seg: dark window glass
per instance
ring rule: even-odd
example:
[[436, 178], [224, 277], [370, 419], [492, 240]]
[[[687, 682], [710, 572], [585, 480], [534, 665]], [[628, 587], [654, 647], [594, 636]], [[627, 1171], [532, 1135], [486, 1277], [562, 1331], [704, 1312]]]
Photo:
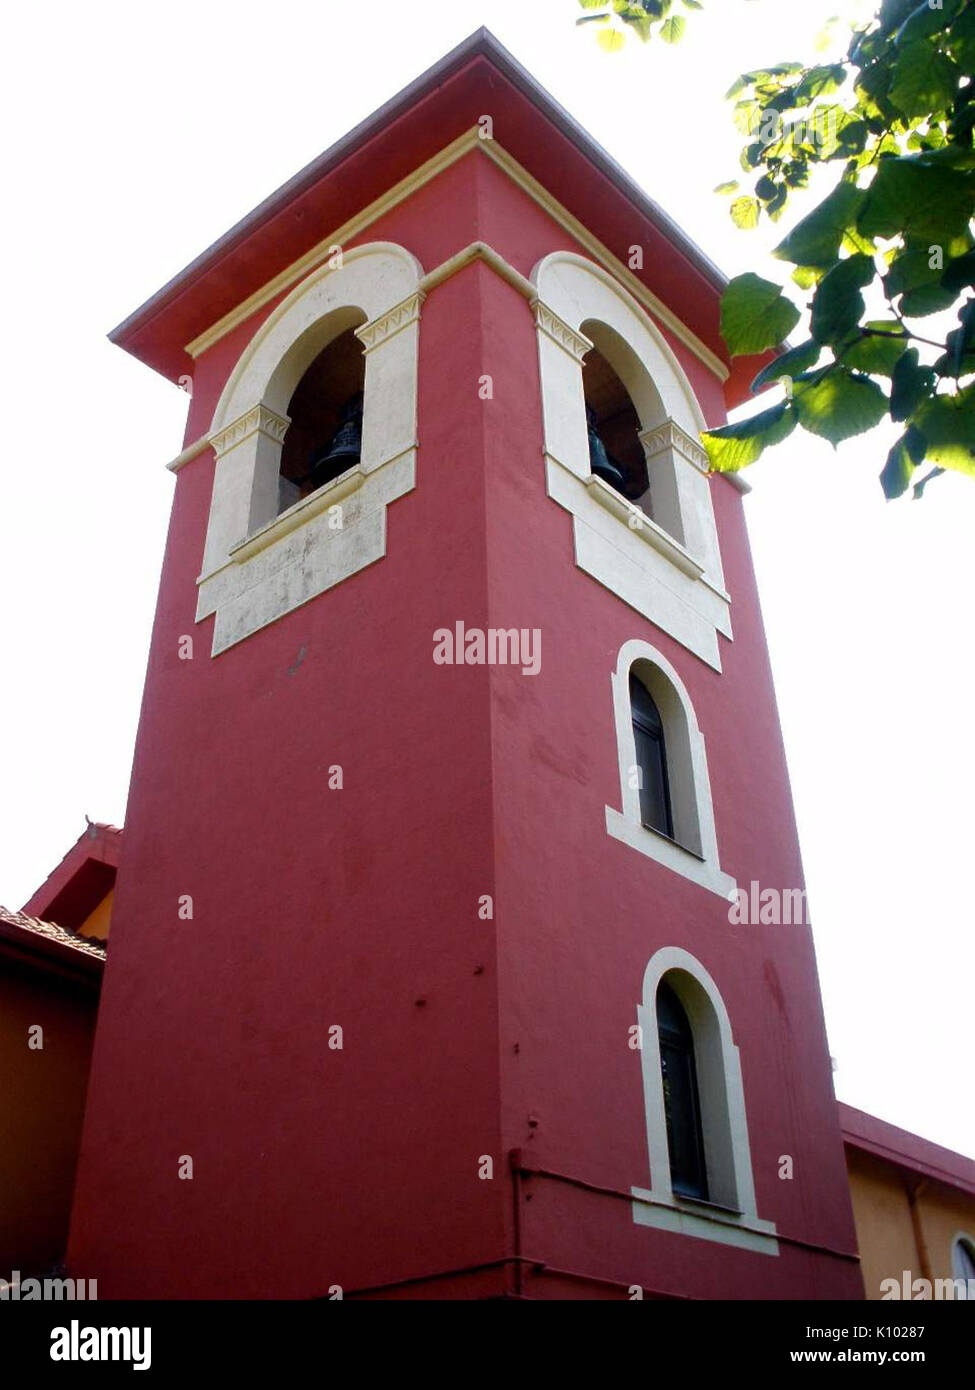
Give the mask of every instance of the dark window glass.
[[662, 981], [657, 992], [657, 1014], [665, 1111], [672, 1189], [677, 1194], [702, 1200], [709, 1200], [692, 1031], [684, 1009], [673, 989]]
[[975, 1252], [965, 1239], [961, 1238], [955, 1242], [953, 1253], [953, 1277], [957, 1279], [963, 1279], [967, 1281], [975, 1282]]
[[630, 695], [637, 762], [640, 779], [640, 796], [641, 818], [644, 825], [673, 838], [673, 826], [667, 772], [663, 725], [656, 705], [648, 690], [635, 675], [630, 675]]

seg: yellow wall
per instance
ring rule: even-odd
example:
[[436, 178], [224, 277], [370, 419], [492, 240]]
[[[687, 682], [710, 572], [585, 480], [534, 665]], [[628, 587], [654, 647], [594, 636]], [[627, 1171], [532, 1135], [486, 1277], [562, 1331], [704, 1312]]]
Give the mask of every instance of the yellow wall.
[[961, 1231], [975, 1236], [975, 1199], [931, 1180], [918, 1192], [917, 1205], [921, 1235], [927, 1250], [930, 1272], [926, 1271], [917, 1243], [903, 1172], [886, 1162], [848, 1146], [846, 1151], [852, 1201], [867, 1299], [881, 1299], [881, 1281], [892, 1277], [902, 1284], [904, 1270], [908, 1270], [912, 1278], [951, 1279], [953, 1237]]
[[114, 898], [114, 888], [112, 888], [78, 929], [79, 934], [105, 941], [109, 936], [110, 921]]

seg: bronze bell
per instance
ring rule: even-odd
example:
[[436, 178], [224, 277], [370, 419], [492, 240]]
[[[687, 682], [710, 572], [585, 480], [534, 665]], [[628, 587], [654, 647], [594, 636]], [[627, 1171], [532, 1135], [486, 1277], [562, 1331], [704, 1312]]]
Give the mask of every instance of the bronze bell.
[[591, 472], [616, 490], [625, 496], [626, 478], [624, 472], [618, 461], [610, 457], [598, 432], [595, 412], [587, 404], [586, 411]]
[[358, 462], [361, 454], [363, 407], [363, 393], [359, 392], [350, 398], [343, 406], [338, 427], [325, 449], [313, 452], [307, 476], [311, 489], [315, 490], [342, 474]]

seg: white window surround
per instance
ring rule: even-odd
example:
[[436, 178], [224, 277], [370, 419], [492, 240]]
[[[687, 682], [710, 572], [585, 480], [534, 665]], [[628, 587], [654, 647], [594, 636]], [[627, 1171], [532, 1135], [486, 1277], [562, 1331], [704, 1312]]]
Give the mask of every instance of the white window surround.
[[[651, 1182], [650, 1189], [632, 1187], [634, 1223], [778, 1256], [775, 1224], [758, 1217], [755, 1195], [740, 1060], [725, 1005], [712, 977], [696, 958], [678, 947], [664, 947], [651, 958], [644, 974], [642, 1002], [637, 1006]], [[657, 990], [664, 975], [682, 1003], [694, 1036], [695, 1056], [710, 1200], [703, 1204], [672, 1193], [656, 1009]]]
[[[725, 589], [705, 455], [697, 436], [707, 426], [691, 385], [659, 329], [638, 302], [601, 266], [577, 254], [559, 251], [543, 258], [533, 271], [543, 417], [547, 487], [550, 496], [573, 515], [576, 564], [714, 668], [721, 670], [717, 633], [731, 638], [730, 599]], [[641, 439], [646, 453], [655, 520], [591, 475], [582, 376], [582, 361], [594, 345], [607, 359], [627, 389], [641, 423]]]
[[[616, 669], [611, 676], [621, 790], [621, 811], [606, 806], [606, 833], [727, 900], [736, 890], [736, 881], [720, 867], [705, 745], [688, 692], [672, 664], [657, 649], [641, 639], [631, 639], [620, 648]], [[645, 683], [657, 705], [662, 719], [674, 826], [674, 839], [642, 825], [638, 787], [634, 774], [637, 762], [629, 687], [631, 669]]]
[[[258, 329], [233, 369], [216, 408], [208, 438], [216, 454], [213, 492], [198, 596], [197, 621], [215, 613], [213, 656], [385, 555], [386, 506], [415, 487], [418, 351], [422, 266], [406, 249], [379, 241], [345, 251], [341, 265], [321, 265], [294, 288]], [[277, 516], [277, 489], [282, 445], [290, 420], [285, 412], [294, 390], [309, 365], [330, 341], [352, 327], [364, 345], [365, 373], [362, 452], [357, 466]]]

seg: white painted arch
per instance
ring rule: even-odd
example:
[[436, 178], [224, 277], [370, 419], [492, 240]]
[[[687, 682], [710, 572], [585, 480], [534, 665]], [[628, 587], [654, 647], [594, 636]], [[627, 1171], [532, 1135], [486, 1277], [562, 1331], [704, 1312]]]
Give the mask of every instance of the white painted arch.
[[[573, 252], [558, 251], [545, 256], [533, 269], [548, 495], [573, 514], [577, 564], [713, 667], [720, 669], [716, 633], [732, 636], [705, 452], [698, 437], [707, 424], [690, 382], [660, 329], [633, 296], [605, 268]], [[591, 474], [582, 372], [584, 358], [595, 346], [605, 357], [627, 389], [640, 421], [640, 438], [646, 456], [649, 487], [635, 505]]]
[[579, 254], [557, 250], [538, 262], [531, 275], [540, 299], [577, 333], [586, 335], [583, 325], [593, 320], [611, 330], [628, 346], [644, 370], [642, 382], [637, 374], [624, 375], [614, 359], [599, 342], [595, 344], [608, 357], [630, 394], [645, 431], [670, 419], [693, 438], [708, 426], [689, 380], [661, 331], [638, 302], [605, 268]]
[[293, 289], [260, 326], [240, 356], [220, 396], [210, 429], [213, 435], [260, 403], [283, 416], [294, 390], [309, 365], [330, 340], [348, 327], [357, 309], [366, 324], [381, 318], [416, 293], [424, 271], [416, 258], [406, 249], [391, 242], [373, 242], [341, 252], [341, 263], [326, 262]]
[[[416, 446], [421, 264], [407, 249], [389, 242], [374, 242], [337, 253], [296, 285], [255, 332], [229, 376], [214, 413], [209, 438], [216, 455], [214, 483], [199, 589], [197, 621], [215, 613], [214, 655], [385, 555], [385, 506], [414, 487]], [[286, 412], [293, 392], [310, 364], [335, 337], [352, 328], [363, 344], [365, 367], [362, 450], [359, 465], [278, 516], [277, 508], [281, 450], [290, 420]]]
[[[611, 836], [728, 900], [736, 887], [735, 880], [720, 868], [717, 838], [704, 738], [688, 690], [673, 664], [658, 649], [643, 639], [631, 639], [621, 646], [611, 679], [621, 791], [621, 812], [606, 806], [606, 829]], [[642, 825], [639, 792], [634, 773], [637, 761], [629, 687], [631, 670], [643, 681], [658, 706], [663, 726], [674, 823], [674, 839]]]
[[[660, 948], [649, 961], [644, 974], [642, 1000], [637, 1006], [651, 1182], [650, 1189], [633, 1188], [635, 1222], [774, 1255], [779, 1254], [774, 1224], [759, 1218], [756, 1203], [740, 1059], [726, 1006], [711, 975], [697, 958], [678, 946]], [[671, 1183], [656, 1009], [657, 991], [664, 977], [677, 994], [687, 1014], [693, 1033], [710, 1201], [706, 1204], [675, 1196]]]

